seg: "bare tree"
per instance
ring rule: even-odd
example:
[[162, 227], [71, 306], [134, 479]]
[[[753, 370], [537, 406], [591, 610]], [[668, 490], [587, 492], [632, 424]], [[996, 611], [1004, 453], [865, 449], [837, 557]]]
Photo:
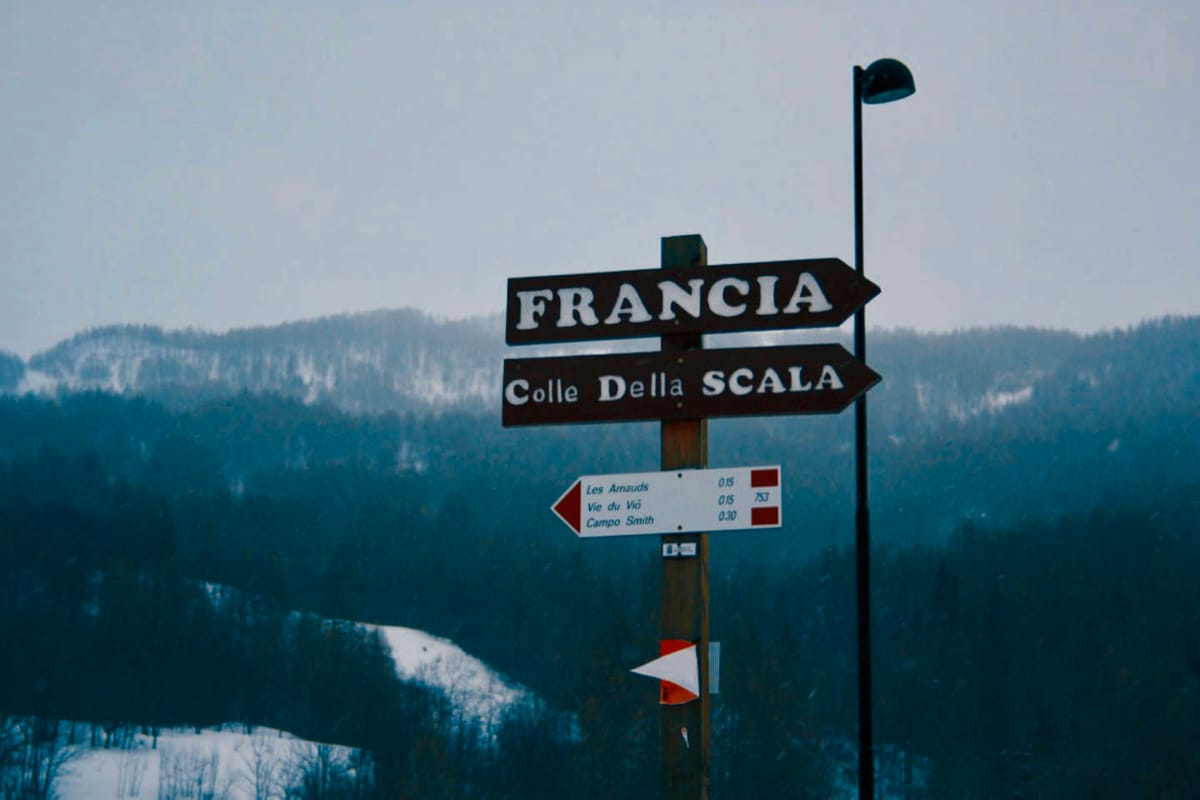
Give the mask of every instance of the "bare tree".
[[279, 740], [259, 730], [250, 737], [237, 745], [236, 750], [242, 762], [239, 778], [239, 782], [248, 789], [253, 800], [282, 800], [285, 795], [285, 768], [280, 759], [277, 751]]
[[5, 717], [0, 720], [0, 797], [27, 798], [31, 800], [53, 800], [56, 796], [56, 785], [68, 762], [76, 756], [76, 750], [64, 743], [60, 723], [56, 720], [47, 720], [31, 717]]
[[117, 800], [127, 797], [136, 797], [140, 795], [144, 780], [148, 767], [146, 754], [135, 749], [128, 749], [122, 752], [118, 765]]
[[287, 800], [341, 800], [362, 796], [368, 787], [360, 788], [356, 779], [355, 765], [346, 748], [323, 743], [297, 742], [293, 748], [296, 781], [288, 787]]
[[0, 717], [0, 798], [19, 797], [18, 790], [20, 786], [23, 740], [20, 723], [17, 718], [5, 715]]
[[219, 765], [219, 754], [214, 750], [207, 755], [195, 749], [169, 748], [164, 747], [161, 752], [158, 800], [217, 800], [229, 793], [229, 785], [223, 785], [218, 793]]

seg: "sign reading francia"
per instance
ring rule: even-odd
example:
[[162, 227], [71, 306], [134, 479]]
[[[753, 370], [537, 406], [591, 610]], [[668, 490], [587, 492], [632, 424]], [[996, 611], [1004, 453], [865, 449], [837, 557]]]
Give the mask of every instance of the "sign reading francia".
[[664, 272], [660, 269], [508, 279], [506, 341], [510, 344], [620, 338], [666, 334], [836, 326], [879, 292], [879, 288], [837, 258], [724, 265]]
[[782, 523], [780, 466], [702, 469], [586, 476], [580, 478], [552, 505], [553, 512], [580, 537], [683, 533], [780, 527]]

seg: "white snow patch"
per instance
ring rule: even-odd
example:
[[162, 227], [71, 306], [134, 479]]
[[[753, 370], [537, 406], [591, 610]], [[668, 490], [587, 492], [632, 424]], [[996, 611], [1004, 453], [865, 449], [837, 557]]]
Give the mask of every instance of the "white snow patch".
[[915, 379], [914, 384], [917, 397], [917, 402], [918, 410], [924, 413], [928, 411], [930, 407], [930, 389], [929, 385], [920, 379]]
[[21, 395], [29, 394], [44, 395], [54, 394], [58, 387], [59, 381], [46, 373], [38, 370], [26, 369], [16, 389], [16, 394]]
[[411, 472], [421, 475], [428, 470], [428, 462], [419, 448], [406, 440], [398, 448], [395, 458], [395, 469], [396, 473]]
[[398, 676], [442, 691], [452, 704], [462, 720], [476, 724], [485, 738], [490, 738], [502, 720], [505, 710], [533, 699], [530, 690], [508, 681], [477, 658], [468, 654], [453, 642], [416, 629], [393, 626], [376, 626], [391, 650]]
[[155, 748], [152, 738], [143, 734], [135, 735], [127, 748], [99, 749], [76, 748], [56, 786], [59, 800], [95, 800], [99, 798], [133, 798], [137, 800], [154, 800], [161, 796], [172, 796], [171, 787], [187, 787], [208, 796], [239, 800], [252, 800], [255, 796], [255, 773], [257, 768], [260, 793], [270, 787], [270, 797], [283, 797], [287, 787], [298, 785], [301, 770], [317, 756], [319, 748], [326, 759], [349, 770], [353, 769], [352, 749], [341, 746], [316, 744], [273, 729], [227, 730], [217, 728], [198, 731], [191, 729], [173, 729], [161, 731]]
[[[954, 385], [941, 388], [941, 393], [945, 398], [942, 404], [946, 415], [959, 422], [965, 422], [986, 413], [999, 413], [1012, 407], [1028, 403], [1032, 400], [1034, 393], [1033, 383], [1014, 390], [990, 389], [981, 396], [975, 395], [965, 395]], [[924, 414], [937, 410], [935, 392], [938, 388], [932, 383], [916, 379], [914, 383], [918, 410]]]
[[1030, 385], [1014, 391], [1004, 391], [988, 390], [981, 403], [982, 407], [987, 411], [996, 412], [1010, 406], [1027, 403], [1032, 399], [1034, 386]]
[[231, 586], [224, 584], [202, 581], [200, 585], [213, 607], [217, 609], [224, 609], [236, 602], [240, 593]]
[[1111, 454], [1117, 452], [1120, 446], [1120, 438], [1114, 438], [1106, 447], [1107, 452]]
[[301, 353], [297, 359], [296, 366], [296, 373], [307, 390], [303, 401], [306, 405], [315, 403], [319, 396], [320, 388], [317, 381], [317, 371], [313, 357], [306, 353]]
[[213, 354], [211, 357], [207, 374], [207, 379], [211, 382], [219, 382], [221, 375], [221, 358], [220, 354]]

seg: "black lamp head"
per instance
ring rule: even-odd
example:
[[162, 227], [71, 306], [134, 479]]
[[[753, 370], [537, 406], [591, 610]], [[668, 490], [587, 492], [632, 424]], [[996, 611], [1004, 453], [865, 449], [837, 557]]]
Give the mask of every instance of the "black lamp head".
[[884, 58], [873, 62], [860, 74], [862, 102], [866, 104], [882, 104], [902, 99], [915, 93], [915, 84], [911, 71], [899, 60]]

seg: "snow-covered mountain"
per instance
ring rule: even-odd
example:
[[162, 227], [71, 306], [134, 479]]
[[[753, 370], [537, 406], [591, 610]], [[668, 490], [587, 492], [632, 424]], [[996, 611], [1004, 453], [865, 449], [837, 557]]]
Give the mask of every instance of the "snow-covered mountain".
[[306, 403], [326, 403], [354, 413], [452, 406], [463, 403], [479, 404], [496, 396], [493, 389], [498, 380], [502, 335], [490, 335], [487, 321], [440, 322], [411, 309], [337, 316], [270, 327], [242, 329], [220, 334], [189, 330], [169, 331], [147, 326], [116, 326], [89, 330], [32, 357], [26, 365], [10, 356], [0, 364], [0, 391], [47, 394], [96, 390], [125, 395], [142, 395], [188, 404], [201, 400], [244, 392], [276, 394], [299, 399]]
[[[279, 395], [354, 413], [457, 408], [495, 409], [499, 404], [501, 363], [504, 357], [657, 348], [656, 341], [601, 342], [583, 346], [544, 346], [509, 350], [504, 344], [501, 315], [445, 322], [409, 308], [339, 316], [218, 333], [139, 326], [117, 326], [88, 330], [28, 360], [0, 352], [0, 393], [52, 395], [86, 391], [145, 396], [180, 407], [244, 392]], [[1051, 400], [1071, 404], [1071, 393], [1087, 392], [1108, 398], [1152, 386], [1159, 392], [1179, 385], [1190, 392], [1199, 358], [1200, 317], [1162, 319], [1128, 330], [1088, 335], [1041, 329], [992, 328], [931, 335], [909, 331], [876, 332], [871, 335], [868, 363], [885, 377], [870, 395], [886, 417], [893, 413], [920, 427], [965, 421]], [[749, 346], [799, 342], [847, 340], [844, 331], [821, 330], [709, 337], [709, 346]]]

